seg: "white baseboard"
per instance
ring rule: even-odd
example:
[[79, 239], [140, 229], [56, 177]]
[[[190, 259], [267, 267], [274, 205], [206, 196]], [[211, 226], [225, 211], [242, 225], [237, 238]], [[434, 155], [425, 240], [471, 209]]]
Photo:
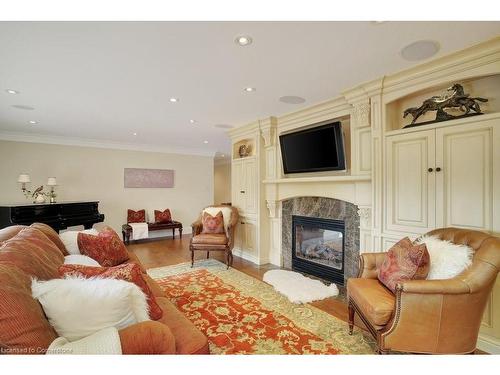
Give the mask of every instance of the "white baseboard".
[[259, 265], [264, 263], [260, 263], [259, 260], [255, 255], [251, 254], [248, 253], [241, 249], [237, 248], [233, 248], [233, 252], [232, 250], [233, 255], [237, 256], [258, 265]]
[[480, 334], [477, 341], [477, 348], [481, 350], [490, 354], [500, 354], [500, 339], [490, 336], [482, 334]]

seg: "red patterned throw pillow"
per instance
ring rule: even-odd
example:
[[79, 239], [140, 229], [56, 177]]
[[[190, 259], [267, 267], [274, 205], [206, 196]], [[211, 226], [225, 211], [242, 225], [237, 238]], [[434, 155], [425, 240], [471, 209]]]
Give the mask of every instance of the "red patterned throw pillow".
[[224, 226], [223, 215], [220, 210], [215, 216], [213, 216], [206, 212], [203, 213], [202, 218], [202, 222], [203, 228], [202, 233], [206, 233], [217, 234], [224, 233]]
[[138, 211], [133, 211], [135, 210], [128, 209], [127, 212], [127, 223], [141, 223], [146, 222], [145, 212], [145, 208]]
[[163, 313], [154, 296], [150, 288], [144, 279], [139, 265], [131, 263], [111, 267], [96, 267], [71, 264], [66, 264], [59, 267], [59, 273], [61, 277], [70, 276], [77, 276], [87, 278], [95, 277], [119, 279], [134, 283], [146, 294], [149, 308], [150, 319], [157, 320], [162, 317]]
[[386, 287], [395, 292], [397, 282], [405, 280], [421, 280], [426, 278], [430, 268], [430, 257], [425, 244], [420, 244], [414, 245], [408, 237], [401, 240], [389, 249], [381, 266], [378, 271], [378, 278]]
[[155, 210], [154, 211], [155, 222], [158, 223], [168, 223], [172, 221], [171, 214], [169, 209], [167, 209], [163, 211]]
[[86, 255], [97, 261], [102, 267], [110, 267], [118, 265], [128, 260], [129, 258], [125, 245], [114, 230], [108, 227], [104, 227], [102, 231], [97, 236], [80, 232], [77, 237], [78, 248], [83, 255]]

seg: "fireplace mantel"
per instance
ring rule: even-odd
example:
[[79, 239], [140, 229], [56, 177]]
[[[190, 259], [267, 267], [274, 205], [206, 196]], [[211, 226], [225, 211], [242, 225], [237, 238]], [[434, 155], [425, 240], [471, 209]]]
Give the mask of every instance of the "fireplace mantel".
[[315, 177], [293, 178], [284, 178], [273, 180], [265, 180], [265, 198], [269, 216], [270, 218], [277, 217], [279, 202], [290, 198], [307, 196], [340, 199], [354, 204], [361, 207], [371, 207], [371, 181], [370, 176], [365, 175], [361, 176], [327, 176]]
[[368, 181], [372, 180], [370, 175], [337, 175], [335, 176], [324, 176], [306, 177], [288, 178], [272, 179], [263, 181], [264, 184], [280, 184], [303, 183], [309, 183], [313, 182], [317, 183], [328, 182], [345, 182]]

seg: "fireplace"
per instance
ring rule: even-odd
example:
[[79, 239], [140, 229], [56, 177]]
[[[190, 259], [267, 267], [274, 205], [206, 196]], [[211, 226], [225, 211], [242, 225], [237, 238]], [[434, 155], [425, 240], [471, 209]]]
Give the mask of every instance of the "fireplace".
[[344, 249], [345, 227], [344, 221], [331, 219], [293, 215], [292, 218], [292, 269], [301, 272], [344, 285]]
[[[358, 265], [360, 233], [360, 217], [358, 213], [358, 208], [355, 204], [345, 201], [331, 198], [306, 196], [287, 199], [282, 201], [281, 222], [281, 263], [283, 268], [297, 271], [316, 276], [320, 278], [332, 281], [339, 285], [346, 285], [347, 278], [356, 277], [358, 273]], [[336, 247], [332, 249], [323, 247], [323, 244], [334, 241]], [[299, 238], [300, 244], [297, 248], [297, 222], [303, 226], [299, 230]], [[339, 245], [342, 238], [342, 248]], [[324, 243], [318, 247], [314, 245]]]

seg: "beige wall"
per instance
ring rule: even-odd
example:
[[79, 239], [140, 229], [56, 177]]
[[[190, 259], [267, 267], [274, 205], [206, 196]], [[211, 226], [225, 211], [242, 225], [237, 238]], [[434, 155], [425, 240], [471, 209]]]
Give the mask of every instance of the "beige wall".
[[[105, 215], [105, 222], [118, 231], [126, 220], [126, 208], [138, 209], [145, 208], [148, 212], [157, 209], [170, 208], [174, 219], [183, 222], [185, 234], [190, 232], [190, 225], [196, 218], [203, 207], [213, 203], [213, 157], [106, 149], [18, 142], [0, 141], [0, 203], [31, 202], [24, 198], [16, 181], [19, 173], [29, 173], [31, 177], [31, 190], [47, 182], [47, 177], [56, 176], [59, 186], [57, 187], [58, 201], [69, 201], [98, 200], [100, 212]], [[174, 188], [146, 188], [124, 189], [123, 184], [123, 171], [124, 167], [174, 169]]]
[[220, 163], [214, 164], [214, 203], [218, 204], [221, 203], [231, 202], [231, 165], [228, 161], [228, 163]]

